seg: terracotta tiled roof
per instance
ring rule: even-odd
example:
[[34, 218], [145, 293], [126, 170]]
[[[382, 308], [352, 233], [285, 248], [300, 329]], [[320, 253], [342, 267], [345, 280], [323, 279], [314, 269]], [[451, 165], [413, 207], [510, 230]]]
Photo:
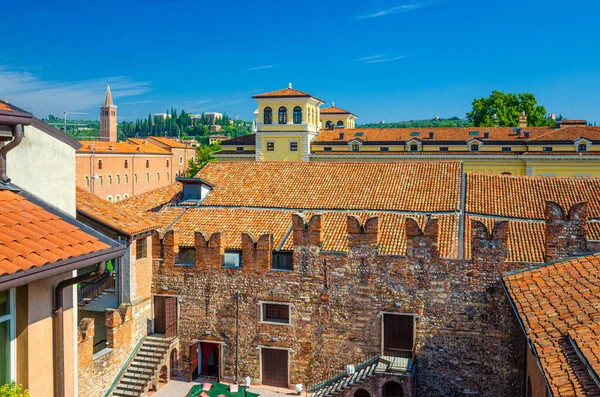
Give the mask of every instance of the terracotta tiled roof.
[[[522, 153], [517, 151], [505, 152], [479, 151], [475, 152], [469, 151], [456, 151], [440, 152], [436, 151], [418, 152], [412, 152], [408, 151], [404, 152], [398, 151], [390, 151], [386, 152], [376, 151], [361, 151], [357, 152], [349, 150], [350, 151], [331, 151], [327, 152], [323, 151], [315, 151], [311, 154], [318, 155], [333, 155], [356, 156], [366, 156], [370, 155], [381, 156], [411, 156], [415, 157], [432, 156], [436, 156], [445, 157], [454, 155], [463, 157], [468, 156], [482, 155], [487, 156], [494, 155], [511, 156], [516, 156]], [[571, 154], [576, 155], [576, 152], [571, 152]], [[549, 154], [544, 151], [544, 155]], [[541, 155], [541, 152], [537, 153]]]
[[77, 227], [13, 192], [6, 190], [0, 190], [0, 276], [8, 275], [29, 270], [33, 268], [53, 264], [63, 260], [78, 257], [111, 248], [93, 236], [87, 234]]
[[144, 143], [145, 140], [141, 139], [132, 139], [125, 142], [114, 142], [92, 141], [79, 141], [82, 146], [81, 148], [77, 150], [77, 153], [91, 153], [93, 152], [98, 154], [123, 153], [133, 153], [156, 154], [165, 154], [172, 155], [169, 151], [147, 141]]
[[[581, 342], [584, 349], [594, 346], [587, 343], [587, 330], [578, 335], [579, 328], [597, 325], [600, 318], [600, 253], [545, 266], [504, 277], [503, 281], [517, 311], [525, 330], [536, 352], [548, 384], [555, 396], [577, 396], [600, 395], [600, 389], [593, 381], [567, 338], [571, 331], [576, 342]], [[591, 359], [597, 356], [597, 352], [585, 356]]]
[[15, 111], [5, 103], [4, 103], [0, 101], [0, 111], [4, 111], [9, 112]]
[[584, 138], [593, 141], [600, 141], [600, 128], [592, 127], [575, 126], [573, 127], [567, 127], [559, 129], [553, 129], [545, 133], [538, 135], [531, 140], [533, 141], [573, 141], [579, 138]]
[[335, 106], [328, 106], [330, 107], [321, 108], [320, 111], [321, 114], [352, 114], [353, 116], [353, 113]]
[[251, 98], [257, 99], [258, 98], [267, 98], [290, 97], [312, 97], [312, 95], [308, 93], [298, 90], [291, 88], [282, 89], [269, 92], [255, 95]]
[[[355, 138], [359, 138], [365, 142], [404, 142], [414, 138], [417, 138], [425, 142], [438, 141], [458, 141], [465, 142], [472, 139], [477, 139], [485, 141], [525, 141], [523, 132], [519, 138], [512, 127], [468, 127], [466, 128], [361, 128], [326, 130], [322, 130], [312, 143], [315, 144], [324, 144], [327, 142], [347, 142]], [[534, 138], [542, 134], [557, 130], [553, 127], [530, 127], [523, 129], [530, 131], [530, 139]], [[484, 139], [484, 131], [490, 131], [489, 139]], [[434, 136], [433, 140], [429, 139], [429, 132], [434, 131]], [[340, 139], [340, 132], [344, 132], [344, 139]], [[471, 134], [471, 132], [478, 132], [478, 135]]]
[[216, 185], [201, 205], [208, 206], [233, 206], [325, 210], [329, 209], [366, 210], [423, 211], [429, 212], [454, 211], [459, 210], [461, 168], [460, 162], [332, 163], [305, 162], [299, 163], [285, 162], [215, 162], [206, 165], [196, 176]]
[[77, 188], [76, 198], [77, 212], [95, 219], [127, 235], [131, 236], [149, 231], [158, 228], [157, 224], [151, 222], [144, 217], [136, 215], [101, 198], [80, 188]]
[[589, 218], [600, 218], [600, 202], [598, 198], [600, 191], [600, 179], [594, 178], [576, 178], [532, 177], [479, 174], [467, 174], [466, 211], [472, 214], [483, 214], [508, 217], [544, 220], [544, 210], [546, 200], [557, 201], [567, 212], [573, 204], [582, 201], [587, 201], [589, 206]]
[[597, 379], [600, 379], [600, 323], [597, 322], [589, 326], [581, 327], [569, 331], [569, 338], [573, 346], [583, 357], [592, 372]]
[[256, 138], [255, 134], [247, 134], [249, 135], [245, 135], [230, 139], [222, 141], [220, 144], [221, 146], [234, 145], [255, 145], [256, 139]]
[[152, 136], [148, 138], [151, 138], [173, 148], [189, 148], [192, 146], [189, 146], [181, 142], [165, 137], [156, 136]]
[[118, 207], [123, 207], [131, 213], [138, 215], [146, 215], [147, 212], [156, 212], [160, 210], [163, 205], [175, 203], [181, 198], [182, 184], [178, 182], [173, 184], [159, 188], [137, 195], [125, 199], [115, 204]]

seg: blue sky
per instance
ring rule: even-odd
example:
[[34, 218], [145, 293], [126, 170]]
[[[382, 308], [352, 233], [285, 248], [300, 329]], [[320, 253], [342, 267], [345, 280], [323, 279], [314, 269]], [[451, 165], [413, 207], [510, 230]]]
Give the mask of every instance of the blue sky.
[[600, 2], [596, 0], [454, 0], [450, 1], [420, 0], [327, 1], [316, 2], [272, 1], [184, 1], [180, 0], [60, 1], [0, 1], [3, 17], [0, 45], [0, 96], [43, 117], [50, 113], [62, 115], [63, 110], [89, 112], [85, 118], [98, 118], [98, 106], [102, 102], [106, 84], [110, 82], [121, 120], [131, 120], [164, 111], [171, 106], [191, 112], [220, 111], [249, 120], [256, 106], [251, 94], [282, 88], [292, 81], [294, 87], [359, 114], [359, 122], [388, 121], [465, 115], [474, 97], [486, 96], [494, 89], [512, 92], [533, 92], [549, 112], [600, 122], [600, 29]]

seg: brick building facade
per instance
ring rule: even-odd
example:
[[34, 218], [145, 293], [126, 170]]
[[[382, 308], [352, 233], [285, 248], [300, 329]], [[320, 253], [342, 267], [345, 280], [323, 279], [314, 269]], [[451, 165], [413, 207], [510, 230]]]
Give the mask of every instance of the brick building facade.
[[[460, 163], [432, 164], [422, 163], [358, 164], [212, 163], [197, 175], [210, 191], [198, 202], [187, 201], [187, 183], [174, 185], [124, 201], [119, 205], [149, 217], [164, 226], [160, 236], [155, 236], [155, 255], [152, 287], [155, 298], [177, 298], [176, 325], [183, 357], [182, 368], [192, 377], [212, 370], [203, 365], [203, 353], [217, 361], [217, 376], [229, 380], [248, 376], [256, 383], [288, 386], [301, 383], [310, 388], [363, 359], [397, 357], [402, 364], [396, 367], [395, 382], [405, 395], [523, 395], [525, 387], [526, 344], [500, 281], [502, 275], [594, 249], [599, 239], [599, 181], [462, 174]], [[370, 394], [385, 385], [374, 379]], [[375, 379], [392, 379], [383, 373]]]

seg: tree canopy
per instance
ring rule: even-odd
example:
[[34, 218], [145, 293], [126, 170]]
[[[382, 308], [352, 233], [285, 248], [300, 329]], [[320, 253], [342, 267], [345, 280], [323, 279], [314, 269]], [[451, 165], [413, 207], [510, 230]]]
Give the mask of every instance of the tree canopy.
[[513, 127], [518, 126], [519, 120], [519, 115], [524, 111], [527, 115], [527, 122], [528, 126], [546, 126], [551, 125], [552, 121], [548, 119], [545, 107], [538, 104], [534, 94], [528, 93], [506, 93], [494, 90], [489, 97], [483, 97], [474, 99], [472, 106], [472, 110], [466, 114], [467, 119], [476, 127]]

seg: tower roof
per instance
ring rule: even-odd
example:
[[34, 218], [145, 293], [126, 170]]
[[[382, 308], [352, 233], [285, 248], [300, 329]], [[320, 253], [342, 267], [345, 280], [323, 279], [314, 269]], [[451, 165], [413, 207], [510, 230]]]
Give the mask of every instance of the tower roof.
[[104, 106], [114, 106], [112, 98], [111, 90], [109, 85], [107, 85], [106, 93], [105, 95]]
[[356, 116], [352, 113], [346, 110], [336, 107], [334, 103], [332, 103], [332, 105], [328, 107], [322, 108], [320, 109], [320, 113], [323, 114], [348, 114]]
[[252, 96], [253, 99], [270, 98], [280, 98], [303, 97], [312, 98], [324, 103], [324, 101], [311, 95], [311, 94], [299, 90], [293, 89], [290, 82], [288, 88], [278, 90], [265, 93], [259, 94]]

